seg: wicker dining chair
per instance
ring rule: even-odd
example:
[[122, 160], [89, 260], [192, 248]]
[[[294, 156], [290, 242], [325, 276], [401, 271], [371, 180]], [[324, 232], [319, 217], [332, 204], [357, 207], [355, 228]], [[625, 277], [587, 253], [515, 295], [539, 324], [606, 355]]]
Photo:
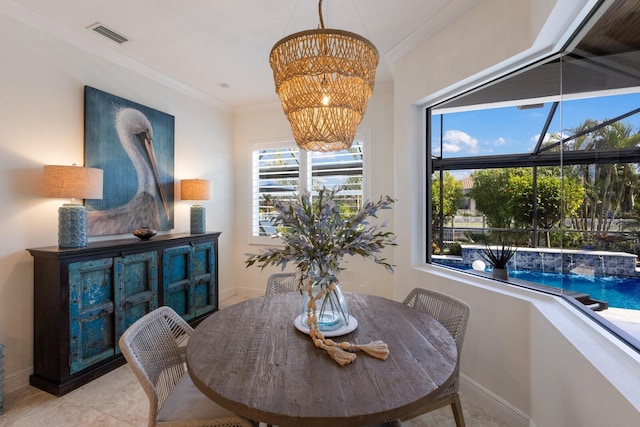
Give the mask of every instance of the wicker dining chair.
[[265, 295], [268, 296], [280, 293], [287, 292], [291, 292], [298, 291], [298, 285], [296, 282], [296, 273], [272, 273], [268, 278], [266, 290]]
[[465, 425], [462, 408], [458, 392], [459, 388], [460, 357], [470, 311], [468, 304], [454, 297], [431, 290], [420, 288], [415, 288], [408, 294], [403, 303], [415, 309], [428, 314], [440, 322], [450, 333], [456, 344], [458, 355], [452, 383], [442, 392], [436, 400], [420, 410], [404, 418], [406, 420], [451, 404], [451, 406], [457, 427], [464, 427]]
[[199, 391], [192, 381], [186, 370], [186, 344], [193, 329], [170, 307], [163, 306], [141, 317], [124, 332], [119, 341], [120, 349], [144, 390], [150, 402], [148, 427], [168, 425], [174, 426], [243, 427], [254, 427], [258, 424], [243, 418], [219, 406]]

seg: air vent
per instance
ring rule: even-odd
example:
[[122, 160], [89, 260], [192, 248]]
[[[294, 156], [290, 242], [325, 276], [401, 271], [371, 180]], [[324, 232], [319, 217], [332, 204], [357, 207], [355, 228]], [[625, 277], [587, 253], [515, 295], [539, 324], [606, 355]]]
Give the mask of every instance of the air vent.
[[99, 22], [87, 27], [87, 28], [92, 30], [117, 43], [122, 44], [130, 40], [122, 35], [106, 27]]

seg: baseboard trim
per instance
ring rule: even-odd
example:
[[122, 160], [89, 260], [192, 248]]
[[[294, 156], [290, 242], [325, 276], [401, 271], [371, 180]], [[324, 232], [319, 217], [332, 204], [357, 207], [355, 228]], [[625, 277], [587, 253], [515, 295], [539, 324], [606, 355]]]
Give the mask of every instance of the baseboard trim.
[[30, 386], [29, 379], [33, 371], [32, 367], [13, 374], [4, 378], [4, 393], [6, 394], [14, 392], [25, 388]]
[[236, 289], [232, 288], [232, 289], [219, 290], [219, 292], [218, 297], [219, 301], [223, 301], [235, 295], [236, 293]]
[[531, 427], [534, 425], [529, 416], [492, 392], [476, 382], [461, 373], [460, 378], [460, 391], [466, 396], [475, 402], [483, 409], [491, 415], [501, 420], [510, 426], [515, 427]]

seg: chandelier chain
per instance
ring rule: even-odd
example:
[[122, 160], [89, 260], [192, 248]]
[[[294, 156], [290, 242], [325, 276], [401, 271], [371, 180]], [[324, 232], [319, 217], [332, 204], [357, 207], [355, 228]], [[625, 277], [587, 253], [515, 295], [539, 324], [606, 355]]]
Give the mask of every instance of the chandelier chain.
[[320, 23], [321, 29], [323, 29], [325, 28], [322, 11], [322, 0], [319, 0], [318, 10]]

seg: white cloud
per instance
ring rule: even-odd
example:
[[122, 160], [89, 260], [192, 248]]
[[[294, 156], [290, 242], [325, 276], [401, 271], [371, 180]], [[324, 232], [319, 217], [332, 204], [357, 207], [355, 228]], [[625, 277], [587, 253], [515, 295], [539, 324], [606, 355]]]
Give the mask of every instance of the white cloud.
[[503, 137], [498, 137], [495, 142], [496, 147], [497, 146], [503, 145], [507, 142], [506, 141]]
[[[558, 137], [558, 133], [546, 133], [544, 136], [543, 143], [548, 143], [552, 141], [557, 141]], [[536, 134], [530, 139], [536, 144], [540, 137], [540, 134]], [[559, 136], [564, 139], [565, 138], [569, 137], [569, 134], [565, 133], [561, 133]]]
[[448, 130], [445, 134], [443, 138], [443, 151], [448, 152], [458, 152], [465, 147], [468, 153], [477, 153], [478, 149], [478, 141], [465, 132], [457, 130]]
[[452, 153], [459, 152], [461, 149], [460, 145], [456, 145], [458, 144], [444, 142], [443, 145], [443, 151], [445, 152]]
[[[546, 133], [543, 140], [543, 143], [545, 143], [549, 142], [551, 135], [552, 134]], [[537, 143], [540, 137], [540, 134], [536, 134], [531, 138], [532, 142]]]

